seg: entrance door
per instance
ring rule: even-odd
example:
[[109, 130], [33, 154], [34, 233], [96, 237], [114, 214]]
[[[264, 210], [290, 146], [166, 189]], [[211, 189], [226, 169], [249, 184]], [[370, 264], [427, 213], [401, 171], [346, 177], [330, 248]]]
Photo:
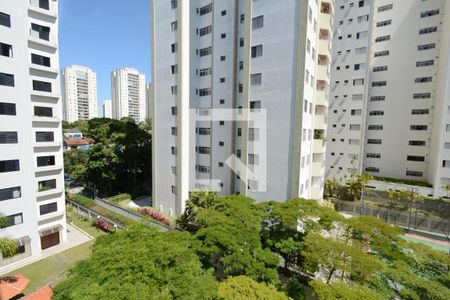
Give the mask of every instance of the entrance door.
[[59, 244], [60, 242], [60, 237], [59, 232], [57, 232], [44, 236], [41, 237], [41, 249], [43, 250], [48, 248]]

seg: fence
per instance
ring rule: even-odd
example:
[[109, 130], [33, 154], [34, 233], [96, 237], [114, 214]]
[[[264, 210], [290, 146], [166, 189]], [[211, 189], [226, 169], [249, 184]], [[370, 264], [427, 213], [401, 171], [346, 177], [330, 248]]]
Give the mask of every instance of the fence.
[[385, 221], [387, 223], [403, 227], [408, 227], [408, 223], [412, 229], [431, 232], [440, 234], [449, 233], [450, 231], [450, 220], [428, 216], [421, 216], [412, 211], [411, 216], [408, 212], [404, 212], [388, 208], [365, 205], [364, 209], [360, 208], [362, 204], [348, 201], [335, 200], [334, 202], [337, 210], [349, 213], [349, 214], [358, 215], [369, 215]]
[[107, 217], [103, 215], [93, 211], [70, 200], [66, 199], [66, 203], [73, 207], [76, 211], [78, 214], [83, 215], [91, 219], [96, 219], [100, 217], [113, 224], [119, 228], [124, 229], [126, 227], [122, 224]]

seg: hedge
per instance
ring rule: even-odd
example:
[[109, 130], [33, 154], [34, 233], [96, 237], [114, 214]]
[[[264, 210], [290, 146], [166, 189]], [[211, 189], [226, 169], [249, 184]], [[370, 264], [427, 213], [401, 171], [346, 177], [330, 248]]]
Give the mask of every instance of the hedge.
[[120, 202], [125, 200], [129, 200], [131, 199], [131, 195], [129, 194], [123, 193], [125, 194], [120, 194], [109, 198], [108, 201], [111, 202], [118, 204]]

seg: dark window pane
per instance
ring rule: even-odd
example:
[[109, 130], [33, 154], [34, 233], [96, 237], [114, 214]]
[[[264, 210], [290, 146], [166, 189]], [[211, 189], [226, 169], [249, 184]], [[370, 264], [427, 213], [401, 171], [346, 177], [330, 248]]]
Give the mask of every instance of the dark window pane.
[[34, 80], [33, 81], [33, 90], [37, 91], [52, 92], [52, 90], [51, 83]]
[[13, 56], [12, 47], [11, 45], [3, 43], [0, 43], [0, 55], [2, 56], [11, 57]]
[[0, 161], [0, 171], [1, 173], [8, 172], [19, 171], [20, 169], [19, 160], [3, 160], [5, 161]]
[[31, 36], [36, 37], [43, 40], [49, 41], [50, 32], [50, 28], [45, 26], [43, 26], [36, 24], [32, 23], [31, 25], [32, 33], [31, 31]]
[[43, 205], [40, 206], [40, 215], [43, 215], [58, 211], [57, 210], [57, 203], [55, 202], [53, 203], [51, 203]]
[[53, 117], [52, 110], [52, 108], [50, 107], [45, 107], [35, 106], [34, 109], [34, 115], [36, 116], [49, 117]]
[[2, 73], [0, 73], [0, 85], [14, 87], [14, 75], [10, 74]]
[[10, 16], [4, 13], [0, 12], [0, 25], [6, 26], [7, 27], [11, 27]]
[[42, 157], [37, 157], [37, 165], [38, 167], [51, 166], [55, 165], [55, 156], [40, 156]]
[[16, 115], [16, 108], [15, 104], [11, 103], [8, 103], [0, 102], [0, 115]]
[[12, 188], [8, 188], [0, 189], [0, 201], [8, 200], [11, 199], [20, 198], [21, 196], [21, 188], [19, 187], [10, 187]]
[[36, 132], [36, 142], [53, 142], [54, 140], [54, 133], [52, 132]]
[[38, 184], [38, 191], [44, 191], [54, 189], [56, 188], [56, 179], [50, 179], [52, 180], [48, 180], [40, 181]]
[[0, 144], [13, 144], [18, 143], [18, 141], [17, 132], [12, 132], [0, 131]]
[[50, 58], [48, 57], [43, 56], [35, 54], [31, 54], [32, 62], [34, 64], [36, 64], [44, 66], [50, 67]]
[[49, 0], [39, 0], [39, 8], [49, 10]]

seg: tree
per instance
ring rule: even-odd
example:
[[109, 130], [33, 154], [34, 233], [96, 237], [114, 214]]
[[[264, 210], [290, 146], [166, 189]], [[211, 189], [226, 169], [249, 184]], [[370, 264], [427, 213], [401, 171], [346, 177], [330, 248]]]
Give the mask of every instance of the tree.
[[334, 196], [334, 192], [342, 186], [338, 183], [340, 182], [334, 178], [326, 180], [325, 179], [324, 188], [325, 194], [324, 196], [328, 197], [332, 197]]
[[381, 300], [386, 299], [374, 291], [362, 286], [351, 284], [353, 285], [348, 285], [344, 283], [339, 283], [325, 284], [319, 280], [315, 280], [310, 283], [312, 287], [315, 294], [319, 300], [331, 300], [335, 299], [358, 300], [362, 299], [369, 300]]
[[[3, 237], [0, 237], [0, 252], [3, 257], [9, 257], [15, 255], [18, 251], [18, 247], [17, 242], [5, 236], [1, 236]], [[8, 218], [1, 214], [0, 215], [0, 230], [8, 226], [9, 220]]]
[[77, 265], [73, 270], [69, 279], [56, 286], [53, 299], [217, 299], [217, 285], [210, 271], [202, 269], [202, 265], [191, 247], [193, 241], [189, 234], [176, 232], [168, 233], [163, 233], [140, 226], [135, 226], [123, 231], [97, 239], [91, 257]]
[[216, 203], [216, 200], [218, 197], [217, 193], [210, 191], [198, 191], [190, 193], [190, 199], [186, 203], [185, 211], [183, 213], [177, 220], [177, 225], [181, 228], [192, 232], [197, 230], [201, 224], [196, 224], [195, 220], [199, 211], [202, 210], [212, 209]]
[[140, 129], [144, 130], [145, 131], [151, 131], [152, 129], [152, 118], [148, 117], [150, 118], [146, 118], [143, 122], [142, 120], [139, 124]]
[[352, 174], [351, 179], [351, 181], [347, 183], [350, 193], [352, 196], [354, 200], [360, 200], [361, 198], [362, 192], [364, 187], [372, 180], [373, 180], [373, 176], [370, 175], [365, 173], [361, 173], [363, 174]]
[[218, 296], [219, 294], [220, 299], [229, 300], [233, 300], [237, 299], [244, 300], [246, 299], [251, 300], [255, 299], [278, 300], [286, 300], [290, 299], [284, 293], [280, 292], [274, 287], [263, 283], [259, 283], [246, 276], [239, 276], [235, 277], [229, 277], [219, 285]]

